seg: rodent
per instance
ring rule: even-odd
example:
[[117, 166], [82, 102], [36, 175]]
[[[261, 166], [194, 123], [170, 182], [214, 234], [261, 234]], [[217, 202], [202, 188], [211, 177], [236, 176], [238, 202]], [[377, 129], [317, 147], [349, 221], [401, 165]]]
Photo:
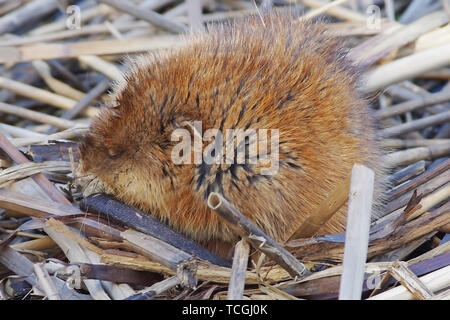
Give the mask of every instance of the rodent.
[[[346, 52], [339, 40], [327, 31], [321, 23], [296, 20], [279, 13], [267, 13], [209, 27], [206, 32], [187, 35], [185, 44], [164, 51], [148, 53], [132, 61], [122, 80], [118, 82], [112, 94], [112, 102], [101, 110], [100, 114], [92, 123], [80, 146], [78, 177], [91, 176], [86, 192], [103, 191], [156, 217], [176, 230], [222, 255], [227, 256], [238, 236], [217, 214], [208, 209], [206, 202], [209, 192], [218, 191], [243, 214], [275, 240], [283, 242], [299, 227], [302, 222], [350, 172], [354, 162], [365, 164], [377, 172], [376, 189], [381, 189], [381, 150], [368, 104], [358, 92], [360, 70], [346, 56]], [[279, 169], [275, 175], [261, 175], [256, 164], [174, 164], [170, 154], [176, 142], [171, 141], [171, 133], [178, 128], [188, 128], [185, 121], [202, 121], [203, 130], [214, 127], [223, 130], [232, 128], [279, 129]], [[346, 208], [341, 208], [318, 234], [339, 233], [344, 231]]]

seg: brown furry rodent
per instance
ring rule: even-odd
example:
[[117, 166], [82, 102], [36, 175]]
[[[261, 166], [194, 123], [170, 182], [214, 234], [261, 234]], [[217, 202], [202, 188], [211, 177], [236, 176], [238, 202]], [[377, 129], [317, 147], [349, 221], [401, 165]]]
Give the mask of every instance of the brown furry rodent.
[[[90, 130], [80, 147], [79, 178], [88, 175], [96, 178], [88, 183], [90, 191], [106, 191], [124, 202], [148, 212], [178, 231], [221, 254], [238, 238], [222, 219], [207, 207], [206, 200], [211, 191], [219, 192], [240, 211], [271, 237], [283, 242], [297, 229], [302, 222], [350, 172], [354, 162], [362, 163], [380, 172], [379, 157], [380, 153], [372, 120], [366, 103], [358, 94], [358, 69], [349, 62], [338, 40], [328, 33], [321, 23], [294, 21], [289, 17], [272, 13], [210, 27], [206, 33], [189, 35], [185, 45], [162, 52], [147, 54], [132, 62], [131, 68], [114, 90], [112, 104], [102, 109], [100, 116], [92, 122]], [[275, 175], [261, 175], [258, 164], [174, 164], [171, 158], [172, 149], [177, 142], [170, 141], [174, 129], [185, 127], [195, 134], [185, 121], [202, 121], [203, 130], [214, 128], [224, 130], [232, 128], [279, 129], [279, 169]], [[342, 209], [320, 230], [320, 234], [344, 232], [346, 208]]]

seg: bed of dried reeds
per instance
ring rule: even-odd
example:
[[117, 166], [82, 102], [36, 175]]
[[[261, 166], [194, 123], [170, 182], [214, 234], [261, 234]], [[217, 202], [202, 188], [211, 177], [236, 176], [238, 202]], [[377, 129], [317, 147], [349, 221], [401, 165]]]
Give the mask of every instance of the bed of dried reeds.
[[[258, 2], [239, 0], [64, 0], [0, 0], [0, 299], [325, 299], [450, 299], [450, 0], [381, 0], [377, 1], [265, 0]], [[287, 243], [280, 244], [267, 237], [219, 194], [210, 194], [208, 205], [230, 223], [243, 237], [236, 245], [232, 264], [228, 264], [152, 221], [128, 221], [137, 211], [106, 196], [87, 199], [81, 205], [71, 197], [72, 172], [76, 162], [77, 142], [87, 130], [90, 119], [96, 116], [100, 104], [108, 98], [107, 92], [112, 82], [120, 77], [124, 57], [181, 44], [180, 34], [191, 28], [202, 29], [206, 24], [246, 16], [271, 6], [291, 12], [299, 19], [327, 18], [328, 27], [350, 47], [350, 57], [367, 68], [362, 89], [369, 98], [382, 127], [383, 145], [390, 150], [383, 160], [394, 168], [388, 179], [391, 187], [385, 194], [384, 218], [370, 223], [371, 169], [356, 165], [346, 181], [338, 187]], [[324, 222], [350, 197], [346, 235], [316, 235], [314, 227]], [[258, 250], [260, 257], [256, 263], [248, 264], [250, 250]]]

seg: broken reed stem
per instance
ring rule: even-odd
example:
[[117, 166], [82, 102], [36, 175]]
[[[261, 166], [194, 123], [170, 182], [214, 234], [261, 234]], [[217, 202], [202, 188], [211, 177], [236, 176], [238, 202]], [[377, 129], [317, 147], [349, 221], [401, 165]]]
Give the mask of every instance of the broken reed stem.
[[310, 19], [319, 15], [325, 13], [329, 10], [347, 2], [349, 0], [336, 0], [332, 2], [325, 4], [319, 8], [313, 10], [304, 15], [302, 18], [306, 19]]
[[[33, 263], [26, 257], [15, 250], [10, 248], [10, 246], [5, 246], [0, 249], [0, 263], [13, 272], [18, 275], [23, 277], [25, 281], [41, 290], [43, 290], [40, 285], [37, 281], [35, 277], [29, 275], [33, 275]], [[89, 296], [81, 294], [72, 289], [68, 287], [64, 281], [56, 277], [52, 277], [53, 282], [57, 285], [59, 294], [63, 300], [69, 299], [76, 300], [82, 300], [89, 299]]]
[[51, 300], [61, 300], [61, 298], [52, 280], [52, 279], [45, 268], [43, 263], [36, 263], [33, 265], [33, 269], [36, 276], [37, 281], [45, 293], [48, 299]]
[[450, 203], [448, 203], [432, 211], [421, 214], [421, 216], [402, 225], [396, 227], [393, 232], [381, 238], [375, 239], [370, 243], [368, 256], [370, 258], [387, 252], [400, 247], [410, 242], [425, 236], [430, 233], [433, 232], [450, 223]]
[[142, 255], [150, 257], [150, 259], [159, 263], [172, 270], [176, 271], [179, 264], [189, 260], [193, 260], [193, 256], [165, 242], [146, 234], [129, 229], [125, 231], [121, 232], [120, 236]]
[[[83, 10], [83, 17], [85, 15]], [[173, 282], [175, 283], [179, 282], [177, 281]], [[307, 2], [306, 0], [305, 2]], [[338, 0], [337, 2], [339, 2]], [[362, 21], [364, 21], [363, 19]], [[335, 2], [336, 2], [336, 1], [335, 0]], [[344, 9], [344, 8], [343, 7], [343, 9]], [[448, 141], [447, 140], [447, 142], [448, 142]], [[347, 187], [347, 189], [348, 189], [348, 188]], [[153, 287], [153, 286], [152, 285], [152, 287]], [[156, 290], [155, 289], [155, 291], [156, 291]]]
[[91, 243], [82, 236], [78, 234], [72, 230], [62, 222], [53, 218], [51, 218], [45, 221], [46, 226], [50, 227], [54, 230], [58, 232], [68, 238], [78, 243], [84, 247], [100, 255], [103, 253], [103, 250], [96, 246]]
[[[87, 108], [90, 103], [97, 98], [108, 88], [111, 83], [107, 79], [100, 82], [85, 95], [69, 110], [64, 113], [60, 118], [63, 119], [72, 119], [76, 117], [80, 113]], [[46, 131], [47, 134], [52, 134], [56, 132], [57, 128], [53, 127]]]
[[[423, 276], [418, 279], [431, 291], [435, 292], [443, 289], [450, 286], [450, 266], [448, 266]], [[367, 300], [409, 300], [414, 299], [414, 295], [407, 289], [403, 286], [399, 286], [374, 296]]]
[[408, 263], [403, 261], [395, 261], [389, 270], [389, 273], [414, 295], [418, 299], [423, 300], [432, 298], [433, 294], [423, 283], [408, 267]]
[[371, 92], [382, 88], [394, 83], [404, 80], [410, 79], [429, 71], [444, 67], [450, 63], [450, 44], [446, 44], [441, 46], [414, 54], [411, 55], [380, 66], [368, 72], [365, 76], [366, 80], [364, 82], [366, 86], [362, 89], [366, 92]]
[[244, 216], [230, 203], [218, 193], [213, 192], [209, 194], [207, 202], [209, 208], [213, 210], [228, 222], [231, 227], [242, 237], [248, 241], [255, 249], [260, 251], [278, 263], [282, 267], [293, 277], [303, 277], [309, 272], [303, 264], [294, 257], [294, 256], [278, 243], [268, 236], [261, 230], [252, 223]]
[[439, 144], [434, 144], [428, 147], [423, 147], [413, 148], [405, 150], [395, 152], [388, 154], [383, 157], [383, 162], [387, 164], [392, 167], [402, 165], [406, 165], [422, 160], [432, 160], [437, 158], [444, 157], [450, 154], [450, 142], [446, 142]]
[[76, 215], [82, 213], [80, 210], [70, 204], [62, 203], [55, 203], [55, 201], [50, 200], [40, 197], [35, 197], [27, 194], [11, 191], [5, 188], [0, 188], [0, 207], [14, 212], [28, 216], [40, 218], [47, 217], [53, 215], [57, 216], [62, 215]]
[[88, 132], [88, 126], [79, 125], [79, 126], [68, 129], [49, 135], [45, 135], [41, 137], [33, 137], [19, 138], [11, 139], [11, 143], [17, 147], [23, 146], [27, 146], [33, 144], [46, 143], [50, 140], [71, 139], [79, 138]]
[[442, 11], [436, 11], [422, 17], [411, 23], [406, 25], [403, 25], [396, 22], [392, 22], [389, 24], [383, 21], [383, 30], [379, 35], [372, 37], [353, 48], [350, 54], [351, 59], [355, 61], [356, 64], [362, 64], [366, 66], [370, 66], [385, 56], [406, 45], [409, 43], [414, 42], [420, 36], [445, 24], [449, 21], [449, 17]]
[[[41, 173], [37, 173], [31, 177], [40, 187], [53, 201], [71, 206], [72, 206], [71, 202], [65, 198], [63, 194]], [[0, 147], [4, 152], [10, 156], [10, 158], [18, 164], [22, 164], [30, 161], [22, 154], [16, 148], [4, 135], [0, 133]]]
[[[327, 8], [327, 14], [346, 20], [356, 22], [361, 22], [366, 23], [367, 17], [364, 15], [352, 10], [348, 9], [344, 7], [338, 7]], [[323, 7], [330, 4], [328, 2], [321, 0], [303, 0], [302, 2], [309, 7], [318, 8]]]
[[72, 128], [78, 126], [77, 122], [49, 115], [39, 112], [15, 106], [0, 102], [0, 111], [7, 114], [14, 115], [26, 119], [41, 123], [48, 124], [52, 125], [58, 128], [65, 129]]
[[76, 101], [80, 99], [84, 96], [84, 93], [78, 90], [73, 88], [60, 80], [57, 79], [52, 76], [50, 67], [47, 62], [41, 60], [37, 60], [32, 62], [33, 66], [50, 89], [57, 94], [76, 100]]
[[[450, 198], [450, 181], [448, 183], [440, 187], [420, 200], [419, 205], [420, 208], [408, 214], [407, 221], [411, 220], [419, 216], [429, 210], [436, 205]], [[398, 211], [407, 209], [403, 207]]]
[[[58, 40], [70, 39], [71, 38], [94, 34], [98, 36], [103, 33], [110, 33], [109, 29], [105, 24], [101, 23], [102, 24], [85, 25], [80, 29], [71, 30], [67, 30], [39, 35], [32, 35], [24, 36], [20, 38], [8, 39], [0, 42], [0, 47], [21, 46], [34, 43], [46, 43]], [[131, 29], [140, 28], [148, 28], [148, 23], [141, 21], [131, 21], [122, 23], [114, 24], [115, 28], [120, 31], [126, 31]], [[84, 17], [84, 11], [83, 12]]]
[[415, 177], [425, 172], [426, 166], [426, 164], [424, 160], [420, 160], [420, 161], [414, 163], [392, 174], [385, 179], [385, 182], [389, 185], [398, 185]]
[[53, 43], [37, 44], [25, 46], [2, 48], [0, 51], [0, 63], [16, 63], [37, 60], [39, 59], [44, 60], [68, 58], [74, 58], [86, 55], [110, 55], [141, 52], [172, 47], [183, 44], [183, 39], [175, 35], [162, 35], [149, 38], [136, 38], [113, 40], [82, 41], [76, 42]]
[[443, 143], [450, 142], [450, 139], [408, 139], [404, 140], [400, 139], [384, 139], [381, 143], [384, 148], [395, 148], [402, 149], [422, 147], [426, 147], [434, 145]]
[[342, 205], [344, 205], [348, 198], [348, 191], [350, 183], [350, 175], [348, 175], [336, 188], [317, 209], [307, 217], [307, 218], [288, 240], [288, 241], [301, 238], [306, 238], [314, 236], [319, 229], [337, 212]]
[[380, 130], [380, 135], [385, 138], [395, 136], [402, 135], [411, 132], [423, 129], [430, 126], [439, 124], [444, 123], [450, 121], [450, 111], [445, 111], [447, 112], [442, 112], [437, 114], [408, 122], [384, 129]]
[[[29, 31], [27, 34], [32, 36], [37, 35], [49, 34], [63, 30], [67, 30], [66, 19], [58, 19], [58, 20], [41, 25]], [[100, 4], [90, 8], [83, 9], [80, 19], [81, 23], [88, 21], [98, 16], [104, 16], [109, 15], [117, 11], [113, 8], [104, 4]], [[85, 26], [83, 23], [83, 29]]]
[[[11, 91], [15, 93], [53, 106], [57, 108], [68, 110], [72, 108], [76, 104], [76, 100], [71, 99], [39, 88], [6, 78], [0, 76], [0, 87]], [[89, 117], [94, 118], [98, 112], [98, 108], [90, 107], [85, 110], [83, 114]]]
[[187, 9], [187, 14], [189, 21], [190, 26], [192, 30], [199, 31], [203, 31], [204, 29], [203, 21], [202, 8], [202, 0], [186, 0], [185, 5], [186, 3]]
[[172, 276], [151, 286], [147, 288], [142, 290], [136, 294], [129, 297], [124, 300], [147, 300], [151, 299], [155, 296], [160, 294], [170, 289], [175, 287], [181, 283], [179, 278], [177, 277], [179, 276]]
[[409, 181], [401, 186], [397, 187], [386, 192], [386, 200], [391, 200], [396, 198], [407, 192], [411, 191], [421, 185], [425, 183], [435, 177], [441, 174], [450, 168], [450, 159], [446, 159], [448, 160], [443, 161], [412, 180]]
[[152, 236], [166, 243], [182, 250], [194, 256], [208, 261], [214, 264], [222, 266], [232, 266], [229, 262], [219, 257], [190, 239], [174, 231], [157, 219], [131, 206], [121, 202], [109, 195], [103, 194], [96, 194], [84, 198], [81, 203], [81, 207], [88, 211], [104, 215], [109, 221], [112, 220], [126, 226], [130, 227], [135, 230]]
[[419, 76], [418, 77], [418, 78], [428, 80], [439, 80], [446, 81], [450, 80], [450, 69], [448, 68], [441, 68], [441, 69], [428, 72], [425, 73]]
[[128, 1], [122, 0], [99, 0], [102, 2], [121, 11], [125, 12], [137, 18], [148, 22], [154, 25], [175, 33], [182, 33], [188, 30], [186, 26], [180, 23], [172, 21], [161, 15], [153, 11], [140, 8], [138, 8], [133, 4]]
[[[413, 187], [415, 189], [402, 193], [387, 203], [383, 208], [383, 212], [387, 214], [375, 223], [381, 225], [386, 221], [402, 214], [407, 205], [415, 193], [417, 193], [420, 202], [415, 205], [415, 211], [419, 210], [418, 205], [422, 206], [427, 203], [430, 205], [437, 204], [440, 202], [434, 202], [445, 196], [445, 184], [449, 181], [448, 177], [450, 173], [450, 169], [448, 169], [442, 173], [423, 182], [416, 180], [418, 177], [396, 188], [403, 190], [403, 186], [408, 187]], [[409, 208], [410, 211], [412, 208]], [[408, 183], [412, 182], [412, 184]]]
[[50, 0], [35, 0], [28, 3], [9, 13], [5, 15], [0, 18], [0, 34], [12, 32], [16, 30], [22, 26], [26, 24], [37, 20], [47, 15], [53, 11], [57, 9], [57, 2]]
[[[64, 253], [67, 258], [70, 262], [75, 261], [79, 263], [92, 263], [92, 259], [97, 260], [95, 253], [84, 248], [75, 241], [69, 238], [57, 231], [48, 226], [44, 226], [44, 230], [58, 245]], [[105, 291], [99, 280], [89, 279], [84, 279], [83, 281], [93, 299], [98, 300], [110, 300], [110, 297]]]
[[235, 248], [232, 268], [229, 285], [228, 287], [227, 300], [242, 300], [245, 284], [246, 273], [250, 248], [249, 244], [245, 239], [241, 239], [240, 241], [236, 243]]
[[32, 250], [39, 251], [55, 247], [57, 245], [56, 244], [50, 237], [46, 236], [44, 238], [36, 239], [28, 241], [20, 242], [21, 243], [12, 244], [10, 247], [14, 249], [19, 251], [22, 250]]
[[13, 137], [18, 138], [26, 138], [35, 137], [33, 138], [40, 137], [46, 137], [44, 134], [20, 127], [3, 123], [0, 123], [0, 130], [4, 133]]
[[431, 300], [450, 300], [450, 289], [436, 295], [432, 295], [434, 296], [429, 299]]
[[4, 184], [14, 180], [19, 180], [30, 176], [37, 173], [47, 173], [57, 171], [62, 171], [71, 172], [71, 164], [67, 161], [45, 161], [37, 163], [35, 162], [30, 162], [23, 164], [15, 165], [1, 171], [0, 172], [0, 186], [1, 188]]
[[180, 280], [181, 286], [186, 286], [191, 288], [195, 288], [197, 283], [197, 279], [195, 275], [197, 271], [198, 260], [191, 255], [183, 251], [149, 235], [145, 234], [130, 229], [120, 233], [120, 235], [124, 240], [124, 242], [132, 247], [134, 251], [146, 256], [170, 269], [176, 271], [177, 276]]
[[340, 284], [339, 297], [340, 300], [357, 300], [361, 299], [365, 266], [367, 256], [371, 215], [372, 202], [374, 186], [374, 171], [360, 164], [354, 164], [352, 171], [349, 198], [346, 233], [343, 262], [343, 271]]
[[424, 97], [420, 95], [420, 99], [411, 100], [406, 102], [401, 103], [390, 107], [379, 110], [374, 114], [380, 119], [382, 119], [401, 114], [413, 111], [419, 108], [431, 105], [436, 104], [442, 103], [450, 100], [450, 90], [446, 90], [436, 93], [430, 94]]
[[94, 55], [83, 55], [78, 57], [78, 60], [93, 69], [101, 73], [106, 76], [110, 79], [115, 81], [119, 81], [123, 78], [121, 70], [114, 64]]
[[[176, 272], [160, 264], [152, 261], [148, 258], [144, 256], [132, 257], [114, 254], [106, 252], [101, 256], [101, 261], [109, 265], [113, 265], [138, 270], [144, 270], [159, 273], [166, 275], [174, 275]], [[223, 284], [228, 284], [231, 276], [231, 268], [222, 267], [208, 263], [206, 263], [200, 260], [196, 274], [197, 278], [202, 281], [206, 281]], [[274, 283], [291, 279], [289, 275], [285, 270], [278, 266], [273, 267], [265, 267], [258, 273], [250, 271], [246, 271], [246, 278], [245, 282], [248, 284], [261, 284], [261, 274], [264, 275], [264, 281], [270, 283]]]

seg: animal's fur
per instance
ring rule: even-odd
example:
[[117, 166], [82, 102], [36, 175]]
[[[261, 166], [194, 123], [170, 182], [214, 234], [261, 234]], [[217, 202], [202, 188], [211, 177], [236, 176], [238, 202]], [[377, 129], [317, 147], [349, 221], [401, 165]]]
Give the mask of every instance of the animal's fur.
[[[156, 216], [180, 232], [204, 244], [223, 246], [236, 240], [237, 236], [218, 216], [207, 208], [206, 199], [209, 192], [218, 191], [269, 235], [280, 241], [286, 240], [349, 172], [355, 162], [364, 164], [380, 172], [379, 149], [372, 120], [366, 103], [358, 94], [358, 70], [347, 59], [337, 39], [328, 34], [320, 23], [300, 22], [274, 13], [263, 16], [264, 24], [259, 16], [211, 27], [207, 33], [189, 35], [185, 45], [159, 53], [149, 53], [133, 62], [130, 69], [113, 93], [113, 104], [103, 109], [100, 115], [94, 122], [80, 149], [80, 175], [90, 174], [96, 177], [103, 187], [118, 198]], [[280, 166], [277, 175], [261, 176], [253, 165], [175, 165], [171, 160], [171, 151], [176, 142], [171, 142], [172, 131], [190, 120], [203, 122], [203, 130], [214, 128], [222, 130], [231, 128], [278, 129], [280, 137]], [[342, 208], [318, 233], [335, 233], [344, 231], [346, 209]]]

